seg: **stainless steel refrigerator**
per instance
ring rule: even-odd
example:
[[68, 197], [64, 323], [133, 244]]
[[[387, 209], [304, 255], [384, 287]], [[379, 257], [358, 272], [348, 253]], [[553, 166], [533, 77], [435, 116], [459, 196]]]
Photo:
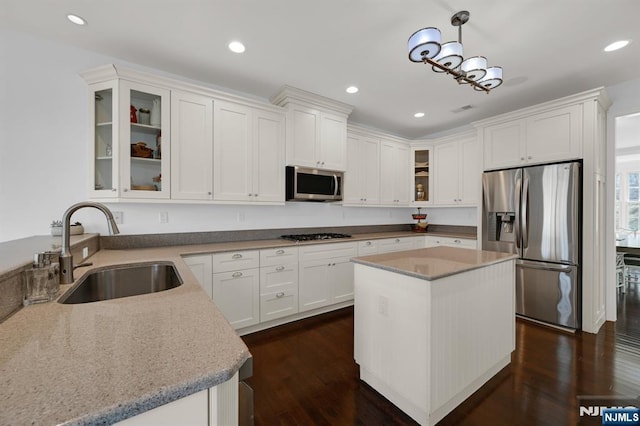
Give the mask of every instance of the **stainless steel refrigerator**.
[[483, 204], [482, 249], [519, 254], [516, 264], [516, 313], [520, 316], [571, 329], [579, 329], [581, 325], [581, 303], [582, 191], [582, 175], [580, 161], [556, 164], [533, 166], [514, 169], [485, 172], [483, 176]]

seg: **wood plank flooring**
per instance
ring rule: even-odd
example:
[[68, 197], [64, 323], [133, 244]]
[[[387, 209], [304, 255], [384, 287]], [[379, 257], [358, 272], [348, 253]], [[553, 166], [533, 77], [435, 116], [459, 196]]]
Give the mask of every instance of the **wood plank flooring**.
[[[512, 356], [512, 363], [441, 421], [439, 425], [600, 425], [601, 417], [579, 416], [580, 404], [602, 403], [602, 400], [578, 399], [579, 396], [626, 396], [636, 400], [640, 394], [640, 296], [637, 285], [631, 285], [626, 294], [619, 293], [619, 320], [615, 323], [608, 322], [597, 335], [584, 333], [566, 334], [518, 320], [516, 330], [516, 349]], [[359, 380], [358, 368], [353, 359], [353, 308], [341, 310], [243, 337], [254, 358], [254, 376], [247, 381], [255, 391], [255, 425], [415, 425], [414, 421], [366, 384]], [[621, 399], [604, 400], [604, 404], [614, 405]]]

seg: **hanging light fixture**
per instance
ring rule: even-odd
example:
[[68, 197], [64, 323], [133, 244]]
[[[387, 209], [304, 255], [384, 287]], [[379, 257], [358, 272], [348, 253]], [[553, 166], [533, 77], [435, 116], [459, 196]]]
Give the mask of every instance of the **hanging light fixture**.
[[470, 84], [475, 90], [487, 92], [501, 85], [503, 81], [502, 76], [502, 68], [498, 66], [488, 67], [486, 58], [482, 56], [469, 57], [465, 60], [463, 56], [462, 33], [462, 27], [469, 19], [470, 15], [468, 11], [459, 11], [451, 17], [451, 25], [458, 27], [458, 41], [441, 43], [441, 33], [439, 29], [431, 27], [424, 28], [412, 34], [408, 41], [409, 59], [413, 62], [419, 62], [431, 65], [434, 72], [450, 74], [460, 84]]

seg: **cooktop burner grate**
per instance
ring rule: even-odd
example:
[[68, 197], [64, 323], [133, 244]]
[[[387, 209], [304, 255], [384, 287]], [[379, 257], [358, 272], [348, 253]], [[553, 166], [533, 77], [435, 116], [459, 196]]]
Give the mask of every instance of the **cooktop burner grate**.
[[332, 239], [347, 238], [351, 238], [351, 235], [347, 234], [335, 233], [312, 233], [310, 234], [300, 234], [282, 235], [280, 238], [293, 241], [302, 241], [323, 240]]

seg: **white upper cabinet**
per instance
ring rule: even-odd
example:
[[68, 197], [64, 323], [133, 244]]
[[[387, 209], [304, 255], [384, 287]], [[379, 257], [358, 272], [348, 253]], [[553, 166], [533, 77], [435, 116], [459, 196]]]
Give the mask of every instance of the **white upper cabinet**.
[[379, 139], [355, 134], [349, 134], [347, 141], [347, 168], [345, 176], [344, 191], [344, 198], [343, 203], [353, 205], [377, 205], [380, 201], [380, 143]]
[[576, 104], [561, 107], [523, 117], [491, 125], [481, 126], [484, 145], [484, 169], [495, 169], [548, 162], [569, 160], [581, 158], [582, 132], [582, 105]]
[[476, 205], [479, 200], [481, 173], [478, 144], [475, 135], [461, 136], [459, 140], [455, 140], [445, 143], [439, 144], [434, 147], [434, 205]]
[[287, 108], [286, 162], [289, 165], [340, 171], [346, 170], [347, 132], [347, 118], [352, 110], [351, 106], [298, 89], [286, 86], [283, 90], [272, 99], [273, 103]]
[[186, 200], [211, 200], [213, 191], [213, 98], [179, 91], [173, 91], [171, 95], [172, 136], [173, 146], [171, 153], [171, 198]]
[[227, 201], [235, 201], [284, 202], [284, 115], [273, 112], [224, 101], [215, 101], [214, 106], [214, 180], [214, 200]]
[[411, 193], [410, 198], [411, 204], [417, 207], [429, 205], [433, 203], [433, 189], [432, 166], [431, 159], [433, 155], [433, 147], [429, 146], [415, 146], [411, 148], [411, 156], [412, 166], [409, 173], [412, 173], [411, 184]]
[[168, 199], [170, 195], [170, 133], [169, 90], [151, 85], [122, 79], [112, 65], [81, 74], [89, 84], [90, 108], [89, 116], [91, 160], [90, 164], [91, 176], [89, 183], [89, 197], [95, 199]]
[[409, 178], [410, 160], [410, 150], [408, 146], [391, 141], [382, 140], [380, 148], [380, 204], [385, 205], [405, 207], [409, 206], [409, 194], [410, 182]]

